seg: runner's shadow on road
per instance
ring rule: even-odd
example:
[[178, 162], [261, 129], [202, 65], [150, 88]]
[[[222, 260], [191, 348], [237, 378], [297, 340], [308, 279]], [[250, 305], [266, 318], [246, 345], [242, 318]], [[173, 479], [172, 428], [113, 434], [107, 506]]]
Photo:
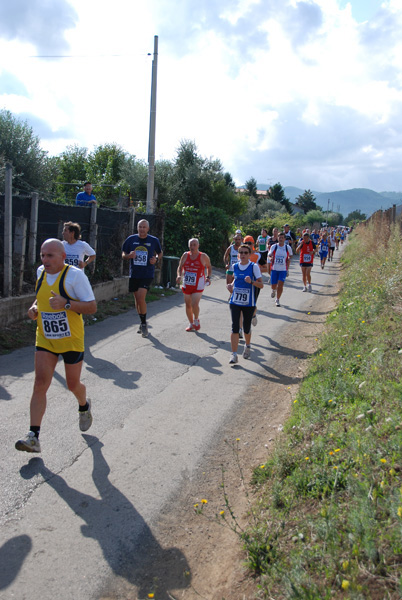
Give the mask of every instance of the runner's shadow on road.
[[[221, 374], [222, 372], [221, 367], [223, 366], [212, 356], [200, 356], [200, 355], [168, 347], [159, 340], [155, 338], [150, 334], [147, 338], [153, 341], [154, 347], [164, 353], [167, 358], [172, 361], [191, 366], [198, 366], [213, 374]], [[190, 334], [194, 336], [194, 333]]]
[[314, 352], [308, 352], [294, 349], [294, 348], [283, 346], [273, 339], [267, 336], [260, 336], [267, 340], [270, 346], [266, 346], [264, 347], [272, 352], [280, 353], [283, 356], [290, 356], [299, 359], [306, 359], [314, 355]]
[[20, 535], [7, 540], [0, 549], [0, 590], [3, 590], [10, 586], [17, 576], [25, 560], [32, 548], [32, 539], [27, 535]]
[[134, 383], [139, 380], [142, 374], [140, 372], [132, 371], [126, 371], [122, 370], [114, 363], [94, 356], [89, 349], [85, 351], [85, 360], [86, 370], [95, 374], [99, 377], [106, 379], [109, 381], [113, 381], [114, 385], [124, 389], [136, 389], [138, 386]]
[[[136, 586], [138, 598], [145, 598], [154, 590], [157, 579], [157, 597], [162, 600], [170, 600], [169, 590], [183, 589], [190, 585], [191, 577], [190, 570], [185, 555], [177, 548], [163, 549], [155, 538], [146, 522], [131, 503], [109, 479], [110, 469], [102, 453], [103, 444], [94, 435], [82, 434], [93, 454], [93, 467], [92, 476], [99, 495], [95, 497], [70, 487], [62, 477], [48, 469], [41, 458], [35, 457], [20, 469], [21, 476], [28, 479], [40, 472], [46, 482], [70, 508], [75, 515], [85, 523], [81, 525], [82, 536], [92, 538], [97, 541], [103, 553], [104, 558], [116, 576], [124, 579], [126, 583], [110, 581], [108, 595], [112, 595], [113, 586]], [[80, 553], [80, 539], [71, 550], [75, 555]], [[85, 567], [81, 571], [85, 577]], [[68, 553], [64, 557], [68, 562]], [[123, 597], [129, 596], [128, 591]], [[85, 563], [84, 552], [82, 556]]]

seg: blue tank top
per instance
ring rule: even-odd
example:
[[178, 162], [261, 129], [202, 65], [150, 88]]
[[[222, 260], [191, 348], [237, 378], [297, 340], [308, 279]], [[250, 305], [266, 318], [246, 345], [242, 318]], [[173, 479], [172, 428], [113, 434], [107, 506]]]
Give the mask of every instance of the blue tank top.
[[240, 263], [236, 263], [233, 268], [234, 272], [234, 288], [230, 300], [230, 304], [234, 304], [240, 306], [255, 306], [255, 301], [254, 286], [250, 283], [245, 282], [245, 277], [249, 276], [253, 282], [255, 279], [253, 269], [254, 262], [249, 262], [244, 270], [240, 270]]

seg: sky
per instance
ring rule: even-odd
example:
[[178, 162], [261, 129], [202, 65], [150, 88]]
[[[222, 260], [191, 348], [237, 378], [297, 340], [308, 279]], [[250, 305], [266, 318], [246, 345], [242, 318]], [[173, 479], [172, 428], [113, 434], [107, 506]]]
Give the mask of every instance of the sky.
[[194, 141], [201, 156], [217, 158], [239, 186], [252, 177], [259, 183], [274, 183], [325, 192], [354, 188], [370, 188], [376, 191], [402, 191], [402, 0], [175, 0], [147, 0], [113, 0], [15, 0], [0, 3], [0, 106], [28, 122], [50, 155], [58, 155], [73, 143], [91, 150], [97, 145], [114, 142], [139, 159], [147, 160], [154, 37], [158, 35], [156, 137], [156, 159], [174, 160], [181, 140]]

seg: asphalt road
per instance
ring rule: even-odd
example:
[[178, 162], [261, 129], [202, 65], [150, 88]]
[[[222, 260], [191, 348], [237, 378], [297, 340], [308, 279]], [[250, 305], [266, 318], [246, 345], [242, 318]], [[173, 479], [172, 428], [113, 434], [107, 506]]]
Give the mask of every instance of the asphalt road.
[[[33, 348], [26, 348], [0, 358], [0, 444], [3, 456], [0, 480], [0, 597], [5, 599], [32, 600], [87, 600], [104, 598], [108, 583], [117, 576], [138, 587], [138, 598], [145, 598], [136, 566], [144, 560], [144, 548], [159, 547], [152, 533], [152, 525], [168, 504], [174, 507], [174, 498], [183, 483], [193, 476], [204, 454], [215, 442], [223, 425], [233, 418], [246, 396], [245, 391], [257, 378], [285, 376], [271, 368], [278, 354], [292, 346], [282, 331], [308, 311], [314, 311], [315, 294], [334, 295], [337, 270], [331, 262], [323, 272], [317, 263], [313, 270], [313, 293], [302, 293], [301, 273], [294, 258], [279, 309], [270, 297], [270, 287], [265, 285], [258, 302], [258, 325], [253, 330], [251, 359], [245, 361], [240, 354], [238, 366], [230, 367], [230, 317], [223, 274], [215, 274], [201, 301], [201, 330], [197, 333], [185, 333], [186, 319], [181, 292], [148, 306], [150, 336], [146, 340], [137, 334], [138, 318], [134, 311], [104, 321], [86, 329], [86, 361], [83, 377], [93, 404], [94, 424], [87, 434], [80, 434], [75, 400], [65, 387], [63, 364], [59, 362], [48, 396], [48, 406], [41, 432], [42, 453], [36, 456], [14, 450], [15, 441], [27, 433], [29, 424], [29, 402], [33, 379]], [[167, 558], [175, 555], [180, 569], [186, 569], [186, 557], [177, 548], [165, 549]]]

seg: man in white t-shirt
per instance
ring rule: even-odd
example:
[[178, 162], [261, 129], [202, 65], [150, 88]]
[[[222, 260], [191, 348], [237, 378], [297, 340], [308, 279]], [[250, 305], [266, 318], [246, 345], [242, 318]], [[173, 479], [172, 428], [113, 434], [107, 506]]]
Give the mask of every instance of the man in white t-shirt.
[[[96, 256], [96, 252], [88, 243], [81, 240], [81, 228], [79, 224], [72, 221], [64, 223], [63, 234], [63, 243], [66, 254], [66, 264], [74, 266], [83, 270], [88, 265], [94, 261]], [[83, 259], [87, 256], [86, 260]]]
[[271, 284], [272, 290], [271, 297], [276, 297], [275, 303], [277, 307], [280, 307], [280, 298], [282, 294], [285, 281], [289, 267], [290, 259], [293, 254], [291, 246], [287, 243], [285, 243], [286, 237], [285, 232], [280, 232], [278, 238], [278, 243], [272, 245], [269, 251], [268, 255], [271, 259]]

